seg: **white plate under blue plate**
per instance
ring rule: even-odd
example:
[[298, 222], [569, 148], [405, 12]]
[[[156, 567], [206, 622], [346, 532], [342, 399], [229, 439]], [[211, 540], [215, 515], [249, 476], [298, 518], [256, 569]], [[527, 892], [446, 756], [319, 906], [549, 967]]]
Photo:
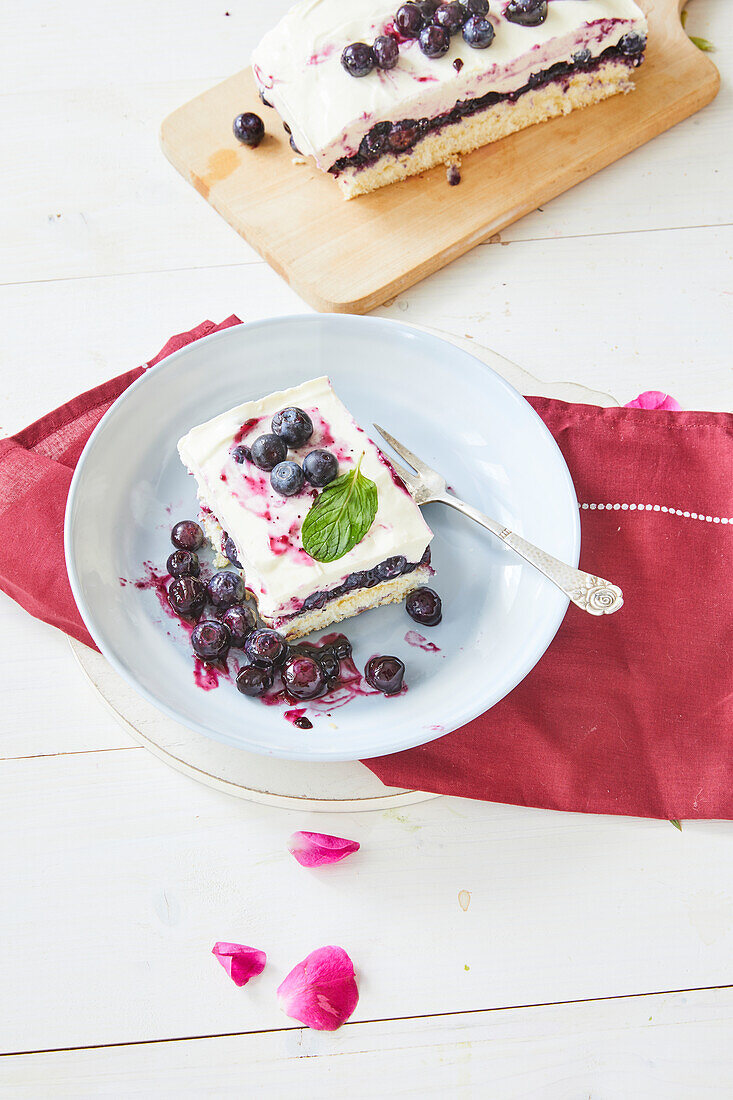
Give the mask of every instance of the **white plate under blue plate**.
[[329, 714], [312, 713], [313, 729], [301, 730], [285, 719], [283, 710], [241, 696], [229, 680], [208, 693], [195, 686], [188, 634], [162, 611], [154, 592], [119, 581], [141, 577], [145, 560], [166, 566], [171, 522], [196, 515], [195, 485], [178, 460], [176, 442], [190, 427], [234, 405], [325, 373], [358, 421], [368, 429], [377, 420], [443, 475], [457, 494], [559, 558], [577, 566], [581, 536], [576, 496], [566, 464], [552, 437], [527, 402], [498, 375], [470, 355], [426, 333], [382, 319], [335, 315], [276, 318], [228, 329], [187, 346], [145, 373], [110, 409], [91, 436], [77, 466], [68, 499], [65, 533], [67, 565], [74, 596], [90, 633], [107, 659], [137, 690], [171, 717], [206, 735], [250, 751], [304, 760], [366, 759], [424, 743], [465, 724], [504, 697], [533, 668], [553, 638], [569, 604], [560, 591], [488, 533], [450, 509], [434, 504], [424, 509], [433, 532], [434, 585], [443, 598], [443, 623], [419, 631], [440, 649], [429, 653], [407, 643], [406, 633], [417, 628], [400, 604], [370, 611], [343, 624], [360, 667], [376, 652], [396, 654], [406, 662], [408, 691], [398, 697], [364, 696]]

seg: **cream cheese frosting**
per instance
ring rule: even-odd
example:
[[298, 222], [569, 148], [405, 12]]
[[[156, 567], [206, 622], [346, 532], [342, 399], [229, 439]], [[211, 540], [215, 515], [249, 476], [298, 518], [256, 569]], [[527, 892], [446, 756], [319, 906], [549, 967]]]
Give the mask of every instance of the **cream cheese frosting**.
[[[192, 429], [177, 443], [181, 460], [197, 481], [200, 499], [234, 541], [248, 588], [254, 592], [261, 614], [269, 619], [298, 612], [308, 594], [337, 587], [350, 573], [370, 569], [390, 557], [403, 554], [408, 562], [419, 562], [433, 535], [423, 516], [382, 455], [335, 394], [328, 377], [321, 377], [287, 390], [276, 392], [256, 401], [245, 402]], [[304, 447], [290, 451], [288, 457], [300, 462], [309, 451], [321, 447], [331, 450], [339, 460], [339, 475], [353, 469], [363, 452], [361, 471], [377, 485], [378, 507], [374, 522], [362, 541], [343, 557], [327, 564], [313, 560], [302, 548], [300, 534], [302, 523], [319, 491], [307, 486], [296, 497], [282, 497], [271, 488], [268, 473], [257, 468], [251, 461], [238, 462], [232, 454], [236, 447], [251, 444], [256, 437], [271, 430], [270, 423], [274, 413], [292, 405], [308, 411], [314, 425], [313, 435]]]
[[[300, 0], [263, 39], [252, 55], [253, 70], [261, 91], [292, 130], [293, 138], [301, 153], [312, 155], [321, 169], [327, 170], [341, 157], [355, 155], [362, 139], [376, 122], [416, 118], [432, 118], [451, 110], [458, 101], [478, 98], [490, 92], [507, 93], [526, 85], [531, 75], [559, 62], [570, 62], [577, 50], [588, 49], [595, 58], [630, 32], [646, 37], [647, 25], [643, 13], [632, 0], [549, 0], [547, 20], [538, 27], [526, 27], [508, 21], [503, 14], [506, 0], [492, 0], [490, 14], [496, 35], [489, 49], [472, 49], [459, 34], [452, 36], [450, 50], [438, 60], [423, 55], [417, 40], [401, 41], [398, 65], [390, 71], [375, 69], [366, 77], [354, 78], [339, 63], [343, 47], [358, 40], [371, 44], [376, 36], [393, 31], [393, 19], [401, 0]], [[452, 63], [459, 58], [464, 63], [458, 72]]]

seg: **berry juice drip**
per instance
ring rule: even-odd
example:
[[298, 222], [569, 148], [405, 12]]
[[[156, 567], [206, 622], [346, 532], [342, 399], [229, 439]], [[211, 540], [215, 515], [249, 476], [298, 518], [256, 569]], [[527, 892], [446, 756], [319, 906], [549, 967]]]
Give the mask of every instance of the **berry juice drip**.
[[209, 691], [213, 690], [219, 686], [221, 678], [231, 680], [231, 676], [226, 662], [209, 663], [204, 661], [199, 657], [195, 655], [194, 660], [194, 673], [193, 673], [195, 685], [205, 691]]
[[426, 652], [440, 652], [440, 648], [434, 643], [430, 641], [418, 632], [414, 630], [410, 630], [405, 635], [405, 642], [412, 646], [420, 649]]

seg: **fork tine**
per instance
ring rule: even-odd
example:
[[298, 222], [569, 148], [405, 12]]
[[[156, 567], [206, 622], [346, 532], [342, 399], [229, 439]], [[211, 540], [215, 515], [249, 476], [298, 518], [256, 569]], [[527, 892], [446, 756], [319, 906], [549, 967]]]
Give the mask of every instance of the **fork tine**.
[[374, 427], [397, 454], [410, 464], [418, 474], [434, 472], [413, 453], [400, 443], [389, 433], [375, 422]]
[[411, 492], [415, 485], [415, 475], [404, 467], [390, 456], [389, 459], [389, 463], [392, 468], [405, 484], [405, 485]]

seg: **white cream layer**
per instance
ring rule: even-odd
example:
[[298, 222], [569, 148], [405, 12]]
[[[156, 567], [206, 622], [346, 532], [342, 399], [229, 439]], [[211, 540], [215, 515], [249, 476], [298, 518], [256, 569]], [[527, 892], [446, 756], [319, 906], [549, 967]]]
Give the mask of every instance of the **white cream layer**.
[[[322, 377], [238, 406], [190, 430], [177, 444], [181, 460], [197, 480], [200, 497], [235, 543], [247, 584], [257, 598], [261, 613], [269, 617], [294, 613], [310, 593], [338, 586], [349, 573], [372, 568], [389, 557], [402, 554], [410, 562], [419, 562], [433, 535], [418, 508], [402, 486], [395, 483], [391, 471], [378, 450], [336, 396], [327, 377]], [[302, 523], [318, 491], [308, 487], [295, 497], [283, 498], [270, 487], [269, 475], [246, 460], [237, 464], [231, 453], [237, 443], [250, 443], [259, 435], [269, 431], [273, 414], [289, 405], [306, 409], [314, 423], [314, 434], [304, 447], [290, 452], [288, 457], [300, 460], [311, 450], [322, 446], [334, 452], [339, 460], [339, 473], [349, 472], [364, 451], [361, 469], [378, 487], [378, 509], [374, 522], [364, 539], [346, 555], [332, 563], [320, 563], [309, 557], [302, 548], [300, 534]], [[243, 434], [241, 428], [249, 421], [255, 421]]]
[[[452, 37], [449, 53], [436, 60], [423, 55], [416, 40], [401, 43], [399, 63], [388, 73], [375, 69], [362, 79], [350, 76], [339, 63], [343, 47], [354, 41], [372, 42], [376, 36], [389, 30], [401, 0], [301, 0], [266, 34], [252, 55], [253, 70], [263, 94], [288, 124], [300, 152], [314, 156], [319, 166], [326, 171], [340, 156], [354, 156], [363, 137], [377, 121], [434, 117], [451, 110], [458, 100], [474, 99], [490, 92], [506, 93], [524, 86], [531, 75], [559, 62], [569, 62], [576, 51], [587, 47], [595, 58], [629, 32], [647, 35], [646, 17], [632, 0], [549, 0], [547, 20], [533, 29], [509, 22], [502, 14], [507, 0], [491, 0], [490, 16], [496, 31], [492, 45], [484, 51], [467, 46], [460, 33]], [[459, 73], [452, 64], [459, 57], [464, 63]]]

